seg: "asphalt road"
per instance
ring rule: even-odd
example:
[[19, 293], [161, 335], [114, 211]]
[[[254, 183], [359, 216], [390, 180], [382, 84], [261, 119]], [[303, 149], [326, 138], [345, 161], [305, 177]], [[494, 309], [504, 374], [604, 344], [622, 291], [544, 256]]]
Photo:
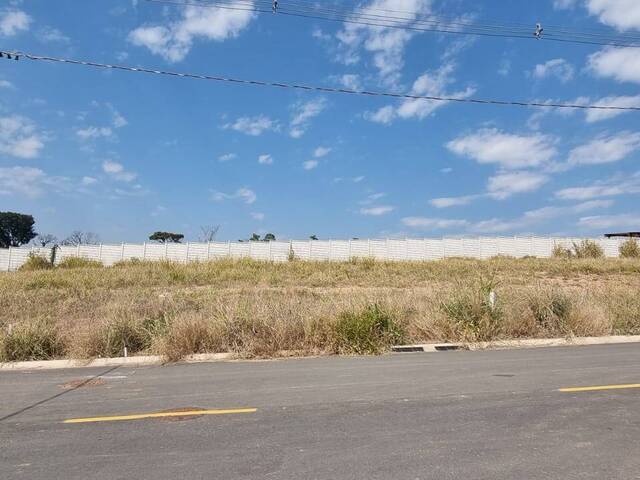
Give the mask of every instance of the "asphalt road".
[[[400, 354], [374, 358], [328, 358], [254, 362], [240, 362], [154, 367], [0, 373], [0, 479], [13, 479], [405, 479], [640, 479], [640, 389], [632, 386], [640, 383], [640, 345], [626, 345], [501, 351]], [[191, 412], [182, 417], [127, 419], [127, 415], [161, 412], [182, 408]], [[630, 385], [625, 388], [562, 392], [561, 388]], [[219, 414], [195, 415], [197, 408], [211, 410]], [[64, 423], [72, 418], [83, 423]]]

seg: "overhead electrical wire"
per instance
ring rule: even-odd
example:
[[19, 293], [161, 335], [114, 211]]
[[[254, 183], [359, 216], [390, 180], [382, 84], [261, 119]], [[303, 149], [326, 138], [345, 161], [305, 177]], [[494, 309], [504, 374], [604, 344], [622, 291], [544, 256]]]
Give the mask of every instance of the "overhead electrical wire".
[[237, 84], [250, 85], [328, 93], [338, 93], [363, 96], [415, 100], [422, 100], [471, 104], [506, 106], [553, 108], [570, 109], [595, 110], [630, 111], [640, 111], [640, 107], [624, 107], [609, 105], [590, 105], [566, 103], [504, 100], [472, 98], [420, 95], [415, 94], [328, 87], [296, 83], [254, 80], [216, 75], [206, 75], [153, 69], [144, 67], [136, 67], [125, 65], [111, 64], [34, 54], [25, 52], [0, 50], [0, 59], [17, 60], [24, 59], [92, 67], [102, 69], [117, 70], [129, 72], [197, 79]]
[[[353, 10], [339, 9], [314, 5], [308, 6], [302, 0], [279, 1], [275, 14], [281, 15], [368, 26], [407, 30], [411, 31], [508, 38], [537, 39], [533, 34], [533, 25], [513, 24], [485, 24], [463, 21], [459, 19], [450, 20], [438, 15], [419, 15], [407, 13], [411, 17], [401, 17], [372, 13], [376, 9], [360, 8]], [[640, 47], [640, 37], [626, 34], [593, 33], [569, 30], [564, 27], [551, 28], [546, 25], [544, 33], [539, 39], [559, 42], [618, 47]], [[147, 0], [147, 2], [183, 6], [190, 6], [273, 14], [270, 0], [213, 0], [209, 1], [193, 0]]]

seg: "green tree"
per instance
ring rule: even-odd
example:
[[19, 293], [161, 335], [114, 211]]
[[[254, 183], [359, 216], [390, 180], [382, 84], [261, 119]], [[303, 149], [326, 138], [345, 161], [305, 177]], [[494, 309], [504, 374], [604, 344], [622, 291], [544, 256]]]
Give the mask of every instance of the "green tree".
[[271, 233], [267, 233], [263, 238], [262, 241], [267, 242], [271, 241], [275, 241], [276, 239], [275, 235]]
[[37, 234], [33, 228], [35, 222], [33, 216], [29, 215], [12, 212], [0, 212], [0, 248], [17, 247], [29, 243]]
[[310, 240], [317, 241], [318, 239], [318, 237], [314, 234], [313, 236], [312, 234], [309, 238]]
[[250, 241], [260, 241], [261, 239], [260, 235], [255, 233], [253, 233], [249, 240]]
[[157, 231], [148, 238], [153, 241], [156, 241], [160, 243], [180, 243], [184, 239], [184, 235], [176, 233], [169, 232]]

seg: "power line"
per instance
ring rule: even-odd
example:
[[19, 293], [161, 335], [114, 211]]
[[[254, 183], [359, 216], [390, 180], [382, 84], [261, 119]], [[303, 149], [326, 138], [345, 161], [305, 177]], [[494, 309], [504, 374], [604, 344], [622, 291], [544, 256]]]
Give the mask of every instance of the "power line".
[[[280, 15], [367, 26], [380, 27], [423, 32], [510, 38], [535, 39], [531, 26], [505, 25], [485, 25], [476, 23], [456, 21], [441, 21], [445, 17], [431, 16], [397, 17], [367, 13], [356, 13], [356, 11], [340, 10], [323, 7], [302, 5], [289, 1], [285, 6], [283, 1], [278, 5], [277, 14]], [[620, 35], [616, 36], [592, 33], [586, 33], [564, 29], [552, 30], [547, 29], [541, 39], [551, 41], [602, 46], [627, 47], [640, 47], [640, 38]], [[221, 0], [205, 2], [196, 0], [146, 0], [151, 3], [158, 3], [182, 6], [191, 6], [272, 14], [271, 2], [266, 1], [234, 0], [230, 2]]]
[[413, 94], [328, 87], [294, 83], [244, 79], [215, 75], [207, 75], [152, 69], [148, 68], [71, 59], [39, 55], [16, 51], [0, 51], [0, 58], [6, 58], [15, 60], [24, 59], [84, 66], [122, 71], [205, 80], [238, 84], [322, 92], [327, 93], [338, 93], [363, 96], [416, 100], [421, 100], [488, 105], [556, 108], [590, 110], [640, 111], [640, 107], [624, 107], [608, 105], [585, 105], [566, 103], [547, 103], [531, 101], [521, 101], [469, 98], [419, 95]]

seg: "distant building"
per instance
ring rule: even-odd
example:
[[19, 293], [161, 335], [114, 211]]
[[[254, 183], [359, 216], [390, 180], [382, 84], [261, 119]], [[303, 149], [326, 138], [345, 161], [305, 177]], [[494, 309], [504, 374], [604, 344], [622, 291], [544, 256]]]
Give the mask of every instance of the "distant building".
[[624, 232], [622, 233], [610, 233], [603, 235], [607, 238], [615, 238], [619, 237], [634, 238], [640, 238], [640, 232]]

